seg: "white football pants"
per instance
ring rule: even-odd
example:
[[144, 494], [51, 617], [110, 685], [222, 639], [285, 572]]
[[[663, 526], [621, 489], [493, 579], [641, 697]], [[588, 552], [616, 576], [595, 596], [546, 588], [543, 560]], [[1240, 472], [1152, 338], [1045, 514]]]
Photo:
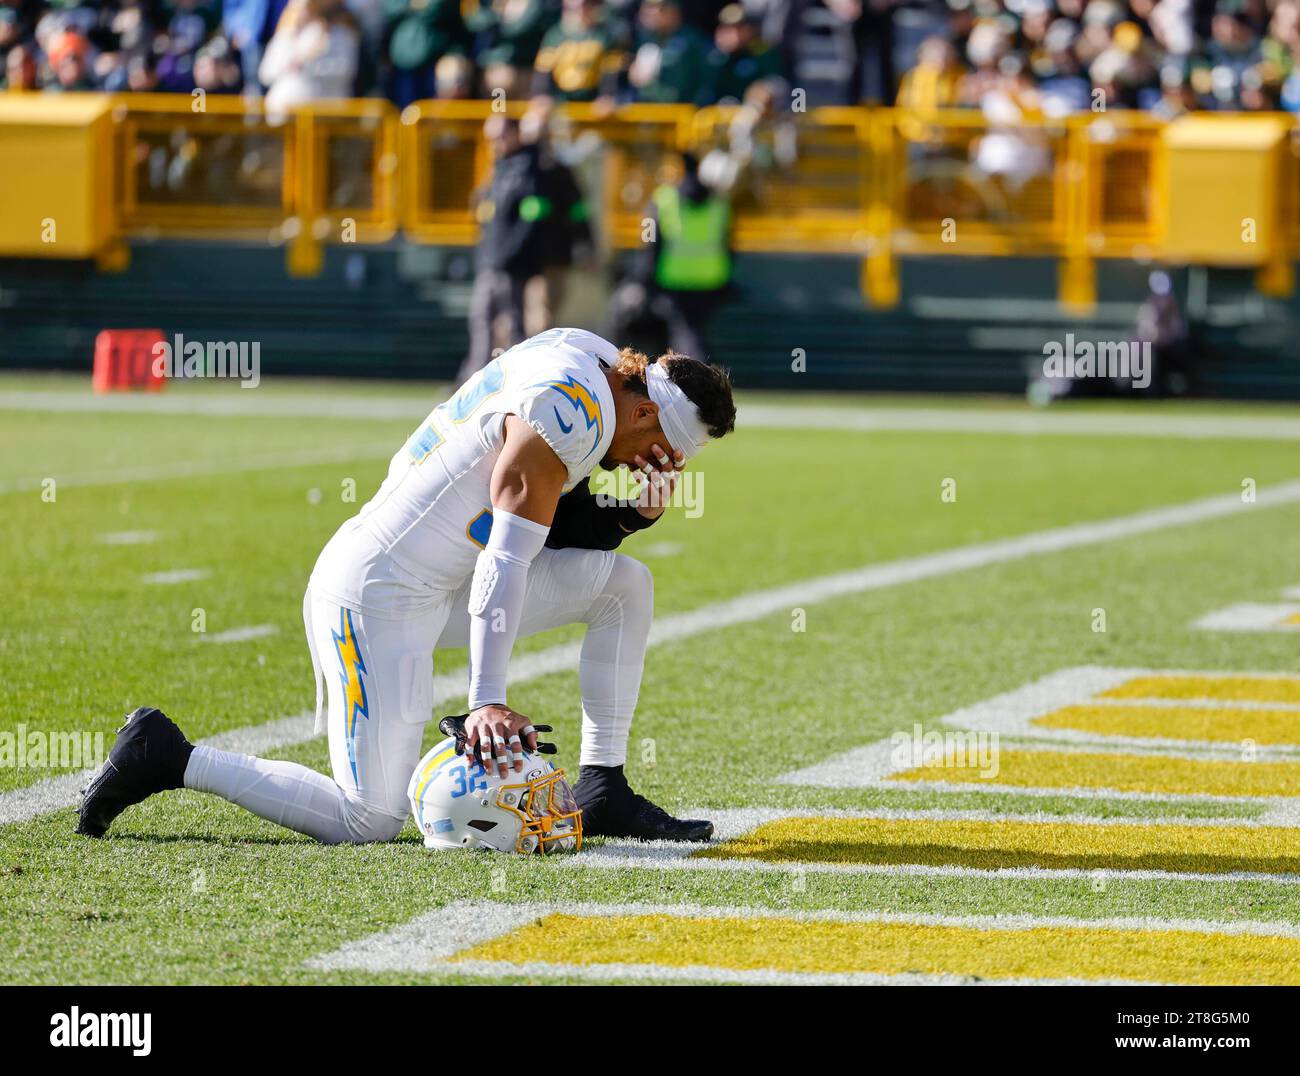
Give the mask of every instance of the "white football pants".
[[[307, 592], [303, 615], [319, 684], [323, 677], [328, 730], [333, 779], [302, 765], [196, 746], [186, 771], [185, 786], [219, 795], [264, 818], [329, 843], [389, 840], [398, 834], [408, 814], [406, 787], [420, 756], [424, 731], [433, 714], [433, 650], [469, 645], [468, 579], [462, 589], [410, 619], [390, 620], [348, 609]], [[520, 636], [576, 622], [587, 626], [579, 664], [583, 716], [581, 764], [618, 765], [625, 761], [630, 726], [639, 691], [653, 609], [653, 580], [648, 567], [626, 556], [599, 550], [546, 549], [530, 564]]]

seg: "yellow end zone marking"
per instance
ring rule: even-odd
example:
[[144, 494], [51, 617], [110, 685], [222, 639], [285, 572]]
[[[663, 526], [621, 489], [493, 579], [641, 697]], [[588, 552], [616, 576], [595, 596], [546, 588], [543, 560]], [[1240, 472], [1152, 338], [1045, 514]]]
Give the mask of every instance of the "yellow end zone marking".
[[830, 816], [783, 818], [763, 823], [749, 832], [694, 854], [693, 859], [754, 860], [771, 863], [820, 863], [958, 866], [991, 870], [1015, 868], [1145, 870], [1196, 873], [1300, 873], [1300, 829], [1276, 827], [1253, 828], [1160, 823], [1092, 825], [1080, 822], [1004, 820], [859, 818]]
[[[998, 759], [999, 767], [996, 779], [987, 783], [1010, 787], [1108, 789], [1115, 791], [1183, 795], [1211, 795], [1235, 797], [1300, 797], [1300, 761], [1260, 761], [1204, 760], [1169, 756], [1030, 750], [1002, 747]], [[887, 782], [944, 782], [962, 784], [980, 784], [978, 772], [958, 765], [959, 760], [950, 755], [943, 760], [887, 776]]]
[[1145, 706], [1134, 704], [1069, 705], [1032, 720], [1031, 725], [1041, 728], [1078, 730], [1102, 735], [1196, 741], [1240, 742], [1247, 739], [1263, 744], [1300, 744], [1300, 710], [1243, 709], [1230, 707], [1162, 706]]
[[949, 974], [994, 979], [1036, 979], [1129, 980], [1197, 984], [1300, 984], [1300, 939], [1285, 936], [1216, 934], [1176, 929], [1149, 930], [1083, 926], [1054, 926], [994, 929], [914, 923], [799, 920], [764, 915], [736, 918], [642, 914], [596, 916], [550, 913], [538, 921], [455, 954], [449, 963], [488, 961], [520, 965], [533, 963], [587, 966], [611, 964], [661, 968], [709, 967], [729, 970], [804, 973]]
[[1113, 688], [1101, 692], [1099, 697], [1114, 698], [1212, 699], [1216, 700], [1291, 703], [1300, 703], [1300, 677], [1272, 676], [1223, 676], [1167, 674], [1135, 677]]

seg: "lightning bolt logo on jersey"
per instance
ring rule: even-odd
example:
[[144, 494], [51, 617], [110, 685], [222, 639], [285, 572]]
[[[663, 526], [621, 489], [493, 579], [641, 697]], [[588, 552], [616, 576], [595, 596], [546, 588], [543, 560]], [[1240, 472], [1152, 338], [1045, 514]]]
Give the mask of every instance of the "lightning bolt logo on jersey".
[[[580, 417], [584, 421], [587, 430], [595, 430], [596, 436], [588, 455], [603, 439], [603, 417], [601, 407], [588, 387], [569, 376], [562, 380], [555, 380], [538, 383], [543, 387], [551, 389], [559, 394]], [[555, 415], [562, 432], [568, 435], [572, 430], [572, 423], [567, 423], [557, 408]]]
[[358, 780], [355, 753], [356, 725], [358, 717], [369, 719], [368, 701], [365, 683], [366, 668], [357, 643], [351, 609], [340, 609], [340, 628], [338, 632], [331, 631], [340, 665], [340, 678], [343, 686], [345, 710], [345, 734], [349, 761], [354, 781]]

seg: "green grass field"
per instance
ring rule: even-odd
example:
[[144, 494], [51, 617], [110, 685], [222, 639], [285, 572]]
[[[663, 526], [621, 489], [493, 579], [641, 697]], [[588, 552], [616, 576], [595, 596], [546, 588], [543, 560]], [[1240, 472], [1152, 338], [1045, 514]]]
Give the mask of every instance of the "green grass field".
[[[1296, 412], [1277, 407], [1087, 405], [1060, 414], [1098, 420], [1096, 431], [1029, 435], [942, 429], [852, 430], [810, 418], [807, 428], [745, 427], [746, 408], [926, 409], [1022, 418], [1025, 408], [988, 401], [886, 400], [838, 394], [832, 399], [744, 395], [738, 432], [704, 454], [705, 512], [694, 520], [677, 511], [621, 548], [654, 569], [658, 620], [789, 586], [785, 606], [657, 644], [650, 652], [628, 767], [634, 786], [669, 808], [919, 819], [915, 833], [823, 838], [817, 823], [796, 823], [776, 858], [745, 864], [722, 847], [694, 862], [591, 842], [577, 857], [544, 860], [424, 850], [412, 824], [390, 845], [325, 848], [201, 793], [173, 792], [128, 811], [101, 842], [76, 837], [67, 794], [37, 814], [18, 797], [70, 770], [0, 765], [0, 890], [0, 979], [9, 983], [284, 983], [625, 980], [874, 974], [1058, 980], [1300, 981], [1300, 825], [1286, 814], [1300, 793], [1300, 697], [1247, 682], [1240, 706], [1215, 713], [1217, 748], [1177, 731], [1207, 708], [1165, 697], [1174, 734], [1132, 749], [1151, 763], [1126, 786], [1106, 775], [1124, 743], [1060, 739], [1080, 753], [1013, 781], [1014, 736], [1003, 736], [1006, 782], [892, 779], [797, 785], [777, 778], [922, 724], [943, 731], [942, 717], [1078, 666], [1254, 674], [1295, 671], [1295, 630], [1212, 631], [1191, 624], [1237, 602], [1278, 603], [1300, 583], [1300, 497], [1267, 504], [1267, 491], [1300, 477], [1296, 441], [1219, 435], [1220, 421], [1293, 422]], [[174, 385], [160, 398], [95, 403], [86, 379], [0, 378], [0, 576], [5, 602], [0, 651], [6, 689], [0, 732], [112, 734], [129, 708], [157, 704], [198, 739], [306, 712], [315, 693], [301, 626], [301, 592], [320, 546], [375, 490], [392, 455], [442, 387], [267, 382], [262, 389]], [[827, 595], [810, 582], [833, 574], [1216, 497], [1239, 499], [1251, 479], [1262, 503], [1127, 535]], [[456, 960], [320, 962], [339, 947], [464, 901], [483, 905], [455, 915], [505, 916], [509, 905], [537, 906], [538, 928], [513, 926]], [[579, 717], [576, 671], [559, 671], [512, 687], [512, 706], [555, 726], [561, 764], [576, 771]], [[1164, 857], [1164, 834], [1136, 860], [1136, 825], [1219, 826], [1223, 849]], [[1109, 845], [1087, 856], [1047, 823], [1063, 819], [1106, 829]], [[328, 771], [325, 741], [313, 738], [272, 753]], [[948, 818], [986, 826], [978, 856], [939, 823]], [[1255, 971], [1233, 947], [1241, 929], [1270, 948]], [[1150, 414], [1151, 436], [1108, 432], [1106, 420]], [[521, 641], [515, 653], [540, 651], [578, 636], [571, 628]], [[1203, 421], [1203, 436], [1160, 436], [1160, 420]], [[223, 644], [210, 637], [253, 626], [269, 633]], [[1011, 850], [1007, 818], [1035, 823]], [[1240, 843], [1265, 831], [1277, 847], [1252, 853]], [[464, 653], [438, 653], [438, 673], [463, 667]], [[189, 581], [155, 585], [146, 575], [185, 570]], [[996, 929], [1003, 918], [1031, 932], [1019, 942]], [[1138, 951], [1129, 974], [1106, 951]], [[1269, 706], [1273, 739], [1254, 731]]]

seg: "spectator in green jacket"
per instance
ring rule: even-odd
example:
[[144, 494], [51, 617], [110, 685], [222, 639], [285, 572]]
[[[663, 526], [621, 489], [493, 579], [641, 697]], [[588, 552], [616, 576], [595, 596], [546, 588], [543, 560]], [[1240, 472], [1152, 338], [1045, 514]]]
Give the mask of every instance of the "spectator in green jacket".
[[708, 48], [704, 39], [692, 28], [684, 25], [678, 0], [643, 0], [640, 11], [636, 53], [628, 72], [628, 81], [638, 101], [658, 103], [706, 104], [708, 64], [707, 59]]
[[611, 108], [627, 58], [626, 38], [616, 23], [606, 17], [600, 0], [564, 0], [561, 20], [545, 34], [535, 63], [534, 94], [558, 102], [594, 102]]
[[738, 104], [742, 102], [749, 87], [760, 80], [782, 80], [782, 67], [780, 53], [759, 37], [756, 19], [738, 2], [722, 8], [714, 38], [715, 46], [707, 58], [708, 69], [709, 96], [712, 101], [723, 104]]
[[559, 6], [552, 0], [490, 0], [467, 22], [472, 32], [482, 34], [487, 43], [477, 59], [484, 72], [484, 89], [489, 96], [496, 90], [503, 90], [508, 98], [526, 97], [531, 83], [533, 68], [544, 37], [559, 19]]
[[387, 52], [392, 68], [389, 76], [388, 95], [400, 108], [414, 101], [434, 97], [436, 90], [435, 69], [438, 61], [447, 55], [467, 55], [470, 47], [470, 37], [461, 14], [460, 0], [385, 0]]

